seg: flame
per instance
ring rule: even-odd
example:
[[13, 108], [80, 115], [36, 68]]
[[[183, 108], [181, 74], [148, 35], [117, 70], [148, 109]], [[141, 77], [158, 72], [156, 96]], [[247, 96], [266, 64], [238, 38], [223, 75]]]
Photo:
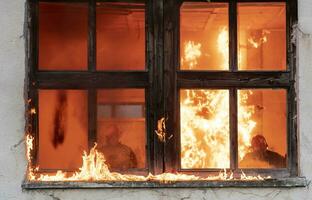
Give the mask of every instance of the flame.
[[265, 36], [263, 37], [262, 37], [258, 40], [260, 41], [257, 41], [253, 38], [249, 38], [248, 41], [254, 48], [258, 48], [261, 44], [263, 44], [267, 42], [267, 37]]
[[238, 131], [239, 137], [238, 145], [239, 143], [238, 149], [239, 159], [241, 160], [249, 150], [249, 148], [251, 145], [250, 143], [253, 135], [253, 131], [256, 126], [256, 122], [252, 119], [252, 115], [254, 114], [255, 110], [255, 106], [253, 105], [247, 105], [247, 102], [249, 95], [253, 95], [251, 90], [239, 90], [238, 93]]
[[261, 37], [257, 39], [254, 37], [247, 38], [249, 39], [247, 41], [251, 44], [253, 48], [259, 48], [262, 44], [266, 43], [268, 39], [267, 38], [267, 34], [270, 34], [270, 31], [266, 30], [263, 30], [261, 34]]
[[198, 59], [202, 54], [200, 49], [202, 44], [198, 43], [196, 45], [194, 41], [189, 41], [184, 44], [184, 59], [181, 60], [181, 63], [185, 62], [184, 61], [188, 63], [189, 70], [190, 69], [194, 69], [192, 68], [198, 64]]
[[225, 168], [229, 167], [229, 94], [227, 90], [186, 90], [186, 98], [182, 99], [181, 106], [181, 164], [182, 168]]
[[158, 121], [157, 126], [157, 130], [155, 130], [155, 132], [158, 137], [159, 141], [164, 142], [166, 142], [166, 128], [165, 123], [165, 119], [164, 117], [159, 120]]
[[[185, 97], [181, 99], [181, 164], [182, 168], [207, 168], [211, 167], [218, 168], [224, 168], [219, 174], [205, 177], [178, 173], [165, 173], [157, 175], [150, 174], [143, 176], [128, 174], [123, 174], [115, 172], [111, 172], [106, 164], [105, 155], [96, 149], [97, 145], [92, 148], [89, 153], [85, 151], [82, 156], [82, 165], [77, 172], [73, 173], [58, 171], [55, 174], [39, 172], [39, 166], [35, 167], [31, 165], [33, 145], [34, 138], [28, 134], [26, 138], [28, 166], [28, 180], [31, 181], [159, 181], [165, 183], [177, 181], [216, 180], [264, 180], [272, 177], [248, 176], [242, 170], [239, 178], [233, 176], [233, 172], [225, 170], [229, 165], [229, 92], [226, 90], [209, 90], [199, 89], [197, 90], [185, 90]], [[253, 130], [257, 123], [251, 119], [255, 109], [254, 106], [247, 105], [247, 101], [252, 92], [247, 90], [242, 90], [238, 92], [238, 131], [240, 136], [239, 145], [239, 153], [240, 159], [247, 153], [249, 148]], [[202, 54], [200, 49], [202, 44], [189, 41], [184, 44], [184, 57], [183, 61], [187, 62], [189, 69], [195, 68], [198, 63], [198, 59]], [[228, 30], [224, 27], [220, 32], [217, 41], [217, 48], [222, 57], [222, 63], [219, 69], [227, 69], [229, 64], [228, 39]], [[164, 117], [158, 122], [158, 130], [155, 131], [158, 136], [164, 136], [160, 133], [165, 130]]]
[[255, 176], [246, 175], [243, 171], [241, 171], [241, 175], [240, 179], [243, 180], [262, 180], [269, 179], [273, 178], [271, 176], [263, 177], [259, 175]]
[[[115, 172], [110, 172], [108, 166], [105, 162], [105, 158], [104, 154], [96, 150], [97, 145], [95, 144], [93, 148], [90, 151], [90, 153], [84, 152], [82, 157], [83, 163], [81, 168], [76, 172], [72, 174], [60, 171], [60, 170], [53, 174], [49, 173], [39, 173], [39, 167], [33, 168], [30, 166], [31, 158], [30, 153], [33, 148], [33, 142], [34, 138], [27, 134], [26, 138], [27, 156], [29, 164], [28, 171], [28, 180], [31, 181], [158, 181], [164, 183], [168, 183], [178, 181], [185, 181], [208, 180], [238, 180], [233, 177], [233, 173], [226, 170], [220, 171], [218, 175], [212, 176], [203, 177], [178, 173], [165, 173], [157, 175], [149, 174], [147, 176], [143, 176], [127, 174], [123, 174]], [[260, 176], [254, 177], [251, 179], [251, 176], [247, 176], [242, 172], [241, 176], [245, 180], [261, 180], [266, 179]]]
[[34, 115], [35, 113], [36, 115], [36, 109], [35, 108], [31, 108], [30, 110], [30, 114]]
[[228, 29], [226, 28], [222, 28], [218, 36], [217, 43], [218, 50], [222, 57], [222, 61], [223, 61], [222, 65], [220, 66], [220, 70], [227, 70], [229, 65], [229, 38]]
[[[185, 90], [186, 94], [186, 97], [182, 98], [181, 105], [181, 164], [182, 168], [224, 168], [229, 167], [229, 94], [227, 90], [204, 90]], [[251, 118], [255, 108], [247, 105], [248, 96], [253, 94], [249, 91], [240, 91], [238, 94], [238, 106], [239, 110], [238, 115], [238, 131], [241, 139], [239, 142], [239, 156], [241, 160], [249, 149], [252, 132], [257, 123], [251, 119]], [[220, 69], [227, 69], [229, 64], [228, 35], [228, 31], [226, 28], [222, 28], [217, 39], [217, 48], [222, 57], [222, 64]], [[192, 60], [189, 64], [191, 70], [197, 61]]]

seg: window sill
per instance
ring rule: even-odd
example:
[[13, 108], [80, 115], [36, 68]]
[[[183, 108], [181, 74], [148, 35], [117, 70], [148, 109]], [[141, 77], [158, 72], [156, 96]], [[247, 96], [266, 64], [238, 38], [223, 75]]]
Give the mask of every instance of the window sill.
[[264, 187], [268, 188], [275, 187], [281, 187], [285, 188], [296, 187], [303, 187], [307, 186], [307, 181], [305, 177], [297, 177], [293, 178], [269, 179], [261, 181], [236, 180], [218, 181], [179, 181], [164, 183], [157, 181], [142, 182], [138, 181], [126, 182], [112, 182], [114, 181], [106, 182], [42, 182], [38, 181], [34, 182], [24, 181], [22, 185], [23, 189], [71, 189], [104, 188], [226, 188], [230, 187], [243, 188], [251, 188]]

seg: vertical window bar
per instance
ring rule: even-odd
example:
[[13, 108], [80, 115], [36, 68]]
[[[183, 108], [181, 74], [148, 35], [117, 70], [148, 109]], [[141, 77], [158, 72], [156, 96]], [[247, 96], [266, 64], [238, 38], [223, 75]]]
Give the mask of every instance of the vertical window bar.
[[97, 133], [97, 94], [96, 89], [89, 89], [88, 92], [88, 141], [89, 149], [93, 147], [95, 142], [96, 142], [97, 136], [96, 131]]
[[[179, 62], [178, 58], [179, 39], [178, 41], [179, 35], [178, 29], [179, 25], [179, 6], [177, 6], [177, 1], [173, 0], [167, 0], [164, 4], [164, 18], [166, 19], [164, 23], [164, 49], [167, 49], [164, 52], [164, 85], [167, 87], [164, 87], [164, 106], [166, 122], [166, 139], [164, 143], [164, 152], [165, 172], [175, 172], [178, 166], [177, 159], [179, 152], [178, 148], [177, 143], [178, 138], [174, 127], [178, 126], [177, 120], [178, 116], [174, 113], [177, 112], [177, 103], [176, 68]], [[175, 27], [171, 26], [176, 23]]]
[[164, 116], [164, 75], [164, 61], [163, 63], [164, 55], [164, 25], [163, 4], [164, 4], [163, 0], [158, 0], [156, 1], [152, 1], [153, 6], [153, 10], [152, 15], [153, 19], [154, 49], [153, 47], [154, 53], [152, 70], [150, 70], [150, 77], [152, 81], [152, 92], [151, 90], [152, 100], [153, 104], [151, 108], [154, 116], [152, 120], [153, 128], [154, 129], [152, 133], [153, 135], [154, 159], [153, 164], [154, 170], [153, 170], [155, 174], [163, 173], [164, 165], [164, 146], [163, 142], [159, 140], [154, 130], [157, 129], [157, 125], [158, 121]]
[[[34, 138], [34, 149], [32, 155], [31, 165], [35, 165], [37, 163], [39, 146], [39, 134], [38, 111], [39, 106], [38, 103], [38, 94], [36, 82], [37, 78], [36, 79], [36, 74], [38, 70], [38, 46], [39, 42], [38, 35], [39, 35], [38, 31], [39, 29], [38, 25], [39, 17], [39, 4], [38, 0], [30, 0], [29, 3], [29, 10], [31, 18], [30, 19], [29, 46], [29, 51], [28, 49], [29, 54], [28, 59], [29, 68], [28, 75], [29, 73], [28, 80], [28, 96], [26, 100], [28, 104], [27, 107], [28, 115], [28, 120], [26, 120], [26, 126], [27, 134], [31, 134]], [[35, 113], [32, 113], [32, 109], [35, 109]]]
[[238, 104], [237, 97], [237, 89], [235, 88], [231, 88], [230, 91], [230, 99], [229, 103], [230, 103], [229, 109], [230, 107], [230, 141], [230, 166], [231, 170], [237, 170], [238, 166], [238, 123], [238, 117], [237, 106], [238, 108], [237, 102]]
[[238, 67], [237, 56], [238, 51], [237, 48], [237, 0], [231, 0], [229, 4], [229, 59], [230, 71], [233, 72], [237, 71]]
[[297, 0], [286, 0], [286, 23], [287, 31], [286, 29], [287, 37], [286, 35], [287, 47], [287, 68], [290, 72], [291, 85], [288, 91], [287, 97], [288, 103], [287, 101], [288, 109], [288, 119], [287, 124], [288, 128], [287, 143], [288, 148], [287, 153], [288, 154], [287, 161], [288, 166], [287, 166], [290, 171], [290, 176], [298, 176], [298, 150], [297, 146], [298, 144], [297, 121], [297, 116], [296, 83], [296, 44], [292, 42], [292, 37], [293, 26], [297, 24], [298, 20], [298, 5]]
[[147, 41], [146, 44], [146, 66], [148, 73], [150, 83], [145, 93], [146, 97], [146, 111], [147, 129], [146, 127], [147, 133], [147, 145], [148, 151], [147, 155], [148, 161], [148, 167], [150, 172], [155, 173], [155, 165], [156, 161], [155, 160], [157, 151], [156, 150], [156, 143], [155, 139], [156, 139], [154, 132], [156, 126], [157, 116], [155, 112], [156, 108], [154, 101], [157, 97], [155, 95], [156, 81], [154, 77], [154, 72], [156, 69], [155, 63], [155, 59], [154, 55], [156, 50], [154, 41], [156, 37], [154, 33], [154, 15], [155, 11], [154, 4], [155, 1], [151, 0], [146, 0], [146, 13], [150, 14], [145, 14], [146, 36]]
[[89, 1], [88, 16], [88, 70], [93, 72], [94, 71], [96, 70], [96, 4], [95, 0], [91, 0]]
[[[238, 167], [238, 131], [237, 124], [238, 122], [237, 117], [238, 119], [237, 113], [238, 115], [237, 108], [237, 92], [236, 88], [231, 88], [230, 91], [230, 102], [229, 100], [230, 106], [229, 104], [230, 112], [230, 147], [230, 168], [235, 171]], [[238, 67], [238, 57], [237, 52], [238, 54], [237, 45], [237, 0], [233, 0], [229, 1], [229, 63], [230, 71], [233, 72], [237, 71]]]
[[[95, 0], [91, 0], [89, 1], [88, 14], [88, 68], [89, 72], [95, 72], [96, 70], [96, 4]], [[93, 147], [96, 141], [97, 119], [97, 104], [96, 89], [89, 89], [88, 92], [88, 140], [89, 148]]]

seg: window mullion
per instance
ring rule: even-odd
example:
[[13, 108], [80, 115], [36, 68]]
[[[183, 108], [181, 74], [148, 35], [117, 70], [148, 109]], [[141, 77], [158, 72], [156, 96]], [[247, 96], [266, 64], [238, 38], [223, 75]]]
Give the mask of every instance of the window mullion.
[[31, 0], [28, 5], [29, 5], [30, 18], [29, 25], [30, 29], [29, 30], [29, 56], [27, 56], [28, 60], [28, 74], [27, 85], [28, 89], [27, 98], [27, 114], [28, 116], [26, 122], [26, 133], [31, 135], [34, 139], [34, 150], [32, 154], [31, 161], [30, 165], [36, 166], [38, 160], [39, 144], [39, 131], [38, 110], [39, 110], [37, 77], [38, 65], [38, 50], [39, 44], [38, 40], [39, 32], [39, 6], [38, 0]]
[[[231, 170], [237, 170], [238, 166], [238, 124], [237, 126], [238, 121], [237, 102], [237, 89], [235, 88], [231, 88], [230, 91], [230, 97], [229, 104], [230, 114], [229, 118], [230, 124], [229, 123], [230, 135], [230, 166]], [[229, 2], [229, 64], [230, 68], [229, 68], [231, 72], [236, 72], [238, 69], [238, 62], [237, 37], [237, 2], [238, 1], [234, 0]]]
[[238, 63], [237, 54], [238, 53], [237, 46], [237, 1], [235, 0], [231, 0], [229, 3], [229, 61], [230, 71], [234, 72], [237, 71], [238, 67]]
[[96, 70], [96, 4], [95, 0], [91, 0], [89, 1], [88, 14], [88, 70], [92, 72]]
[[149, 132], [151, 139], [151, 160], [152, 172], [155, 174], [159, 174], [163, 173], [164, 165], [164, 146], [163, 142], [159, 140], [158, 136], [155, 133], [155, 129], [156, 131], [158, 126], [158, 122], [164, 115], [164, 80], [163, 82], [164, 74], [164, 64], [163, 60], [164, 52], [164, 30], [163, 25], [164, 21], [163, 14], [163, 0], [153, 1], [155, 0], [149, 0], [147, 5], [151, 5], [151, 11], [148, 15], [152, 18], [148, 18], [148, 32], [149, 37], [148, 40], [153, 42], [152, 45], [153, 45], [152, 54], [149, 59], [150, 60], [149, 71], [149, 88], [150, 104], [149, 102], [150, 110], [150, 125]]
[[[91, 72], [95, 72], [96, 70], [96, 5], [95, 0], [90, 0], [89, 2], [88, 13], [88, 71]], [[97, 94], [96, 89], [92, 88], [91, 88], [89, 89], [88, 90], [88, 143], [89, 149], [93, 147], [95, 142], [96, 142], [97, 128]]]
[[178, 113], [178, 105], [177, 76], [176, 72], [179, 61], [179, 52], [178, 54], [179, 44], [178, 40], [179, 36], [179, 6], [176, 0], [166, 0], [164, 6], [164, 17], [165, 21], [164, 26], [164, 49], [166, 50], [164, 53], [164, 101], [166, 124], [166, 137], [164, 143], [164, 151], [165, 172], [176, 172], [179, 165], [178, 161], [179, 151], [179, 140], [180, 138], [178, 133], [179, 125], [177, 111]]
[[237, 89], [235, 88], [231, 88], [230, 91], [230, 98], [229, 102], [230, 114], [230, 126], [229, 124], [230, 132], [230, 166], [231, 170], [235, 170], [234, 171], [238, 169], [238, 113], [237, 108], [238, 110], [237, 101], [238, 103], [237, 94]]

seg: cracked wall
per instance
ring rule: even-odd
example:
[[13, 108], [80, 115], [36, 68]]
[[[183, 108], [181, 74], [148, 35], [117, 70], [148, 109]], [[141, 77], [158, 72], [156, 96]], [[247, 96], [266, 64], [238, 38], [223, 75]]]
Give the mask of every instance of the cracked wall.
[[[281, 189], [277, 188], [253, 189], [237, 189], [233, 188], [223, 189], [115, 189], [53, 190], [22, 191], [21, 186], [26, 169], [24, 137], [24, 103], [23, 95], [25, 72], [25, 55], [23, 31], [25, 4], [24, 0], [0, 0], [0, 23], [1, 27], [0, 36], [0, 117], [0, 149], [0, 200], [9, 200], [13, 199], [24, 200], [54, 200], [75, 199], [79, 200], [90, 199], [94, 200], [107, 199], [119, 199], [138, 200], [142, 199], [157, 200], [165, 199], [172, 200], [183, 200], [194, 199], [209, 200], [213, 199], [246, 200], [252, 199], [253, 200], [312, 200], [312, 190], [309, 186], [305, 188]], [[312, 93], [312, 0], [299, 0], [299, 23], [297, 28], [298, 72], [299, 107], [300, 171], [301, 175], [307, 177], [308, 181], [312, 179]]]

